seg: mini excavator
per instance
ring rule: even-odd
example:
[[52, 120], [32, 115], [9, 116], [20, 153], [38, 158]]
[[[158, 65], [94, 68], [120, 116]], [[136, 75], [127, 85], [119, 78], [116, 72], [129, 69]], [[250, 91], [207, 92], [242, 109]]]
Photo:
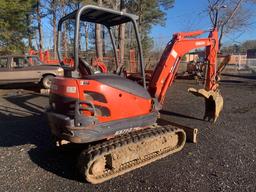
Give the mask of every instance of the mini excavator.
[[[63, 22], [70, 19], [75, 21], [74, 59], [75, 63], [73, 67], [65, 67], [65, 77], [57, 77], [53, 80], [50, 92], [50, 106], [47, 112], [48, 119], [51, 131], [56, 140], [79, 144], [88, 144], [81, 153], [78, 160], [78, 169], [87, 181], [94, 184], [100, 183], [145, 165], [179, 151], [183, 148], [186, 140], [186, 132], [182, 129], [173, 125], [167, 125], [161, 126], [156, 123], [163, 105], [168, 87], [172, 84], [180, 62], [183, 55], [193, 49], [205, 47], [208, 63], [208, 68], [206, 73], [205, 88], [197, 90], [190, 87], [189, 92], [205, 98], [205, 119], [216, 121], [223, 106], [223, 100], [220, 94], [216, 77], [216, 58], [218, 50], [218, 34], [216, 26], [209, 32], [209, 36], [205, 38], [195, 37], [207, 31], [183, 32], [174, 34], [172, 39], [167, 45], [148, 83], [146, 84], [141, 42], [136, 21], [138, 17], [134, 15], [105, 8], [90, 5], [86, 5], [62, 18], [58, 24], [58, 46], [60, 46], [61, 37], [61, 30]], [[88, 64], [79, 57], [80, 21], [97, 23], [107, 26], [115, 53], [116, 63], [118, 62], [115, 43], [111, 28], [124, 23], [131, 22], [135, 32], [138, 49], [141, 79], [137, 82], [118, 74], [102, 73], [93, 73]], [[58, 47], [58, 57], [62, 64], [61, 53]]]

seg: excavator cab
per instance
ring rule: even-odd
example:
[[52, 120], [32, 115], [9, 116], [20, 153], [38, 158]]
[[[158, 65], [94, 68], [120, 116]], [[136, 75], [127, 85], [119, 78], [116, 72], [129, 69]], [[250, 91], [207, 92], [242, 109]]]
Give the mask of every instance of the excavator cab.
[[115, 27], [127, 23], [131, 23], [134, 32], [137, 45], [137, 54], [139, 61], [139, 65], [140, 77], [143, 87], [146, 88], [145, 77], [144, 65], [141, 42], [136, 21], [139, 18], [135, 15], [113, 10], [95, 6], [87, 5], [71, 13], [60, 19], [58, 26], [58, 57], [61, 64], [64, 64], [63, 61], [61, 49], [62, 39], [62, 29], [65, 22], [70, 20], [74, 22], [74, 32], [72, 41], [74, 41], [73, 52], [72, 54], [74, 58], [74, 66], [71, 67], [63, 65], [63, 67], [65, 70], [65, 77], [75, 77], [83, 75], [84, 68], [88, 72], [84, 75], [91, 75], [93, 74], [91, 65], [79, 56], [79, 52], [81, 39], [80, 31], [81, 23], [86, 22], [94, 24], [100, 24], [104, 26], [107, 30], [109, 35], [114, 53], [115, 63], [115, 74], [122, 74], [122, 71], [124, 68], [123, 64], [120, 65], [115, 37], [114, 38], [114, 33]]

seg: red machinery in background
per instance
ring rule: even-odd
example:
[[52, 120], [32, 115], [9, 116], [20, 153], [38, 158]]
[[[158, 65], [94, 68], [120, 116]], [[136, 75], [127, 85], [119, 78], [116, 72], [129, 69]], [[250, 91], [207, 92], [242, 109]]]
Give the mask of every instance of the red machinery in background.
[[[39, 51], [31, 50], [33, 49], [29, 50], [29, 55], [38, 55], [40, 59], [44, 64], [59, 65], [60, 63], [59, 59], [52, 59], [50, 52], [50, 51], [47, 50], [43, 51], [40, 49]], [[105, 63], [98, 58], [95, 58], [92, 62], [92, 66], [97, 68], [98, 67], [102, 73], [107, 73], [108, 70], [106, 65], [104, 64]], [[63, 57], [63, 58], [62, 62], [66, 65], [70, 67], [73, 67], [74, 65], [74, 60], [73, 58]]]
[[[37, 55], [41, 61], [45, 64], [57, 65], [60, 64], [59, 59], [53, 59], [49, 50], [42, 51], [41, 49], [38, 51], [37, 51], [30, 49], [28, 54], [31, 55]], [[104, 56], [102, 60], [96, 57], [96, 58], [93, 59], [91, 64], [92, 66], [97, 68], [98, 67], [102, 73], [107, 73], [108, 71], [106, 64], [102, 61], [109, 60], [109, 58]], [[136, 58], [136, 53], [134, 49], [130, 49], [132, 50], [129, 50], [129, 65], [128, 72], [136, 72], [138, 67], [137, 65]], [[62, 62], [66, 65], [73, 67], [74, 65], [74, 60], [73, 58], [63, 57], [63, 58]], [[112, 57], [111, 60], [113, 59]]]
[[[40, 59], [43, 63], [48, 64], [57, 65], [59, 64], [59, 60], [57, 59], [52, 59], [50, 52], [50, 51], [47, 50], [43, 51], [41, 49], [37, 51], [31, 49], [30, 51], [29, 49], [29, 55], [35, 55], [39, 56]], [[71, 58], [64, 57], [63, 59], [63, 63], [66, 65], [73, 66], [74, 64], [74, 60]]]

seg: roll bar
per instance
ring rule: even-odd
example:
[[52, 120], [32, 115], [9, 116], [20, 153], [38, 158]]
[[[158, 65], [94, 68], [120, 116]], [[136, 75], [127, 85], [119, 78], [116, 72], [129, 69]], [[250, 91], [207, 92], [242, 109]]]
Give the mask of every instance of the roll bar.
[[75, 30], [74, 57], [75, 63], [73, 67], [66, 70], [78, 71], [79, 57], [78, 52], [79, 54], [79, 37], [80, 21], [85, 21], [105, 25], [108, 29], [115, 54], [116, 63], [118, 63], [117, 58], [117, 53], [116, 48], [111, 30], [112, 27], [123, 24], [123, 23], [132, 22], [135, 31], [137, 44], [138, 44], [139, 56], [141, 74], [143, 79], [143, 85], [145, 89], [146, 87], [145, 73], [144, 66], [144, 59], [143, 57], [141, 41], [136, 21], [138, 18], [138, 16], [131, 14], [127, 13], [106, 8], [90, 5], [86, 5], [61, 18], [58, 24], [58, 33], [57, 42], [58, 58], [63, 66], [61, 51], [60, 53], [61, 37], [61, 30], [63, 22], [67, 20], [75, 20]]

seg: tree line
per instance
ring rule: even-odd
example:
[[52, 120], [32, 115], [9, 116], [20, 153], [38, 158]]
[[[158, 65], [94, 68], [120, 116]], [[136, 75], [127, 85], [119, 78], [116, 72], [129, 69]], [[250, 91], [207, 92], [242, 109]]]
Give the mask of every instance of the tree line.
[[[150, 49], [153, 43], [153, 39], [148, 35], [152, 27], [157, 24], [164, 25], [166, 18], [166, 11], [173, 7], [174, 3], [174, 0], [80, 0], [82, 1], [74, 0], [0, 0], [0, 52], [3, 54], [17, 52], [25, 52], [29, 49], [46, 49], [44, 32], [47, 30], [44, 29], [43, 20], [47, 20], [51, 27], [51, 31], [47, 31], [47, 33], [52, 35], [51, 48], [56, 56], [57, 32], [57, 23], [60, 18], [85, 4], [91, 4], [118, 10], [124, 11], [135, 14], [139, 16], [138, 22], [140, 31], [142, 38], [142, 42], [144, 50]], [[97, 57], [102, 57], [103, 42], [102, 33], [102, 29], [100, 25], [96, 24], [95, 29], [95, 38], [97, 53]], [[119, 42], [118, 47], [120, 51], [121, 55], [123, 55], [125, 43], [125, 26], [121, 25], [118, 30], [118, 34]], [[65, 40], [65, 28], [64, 30], [64, 42]], [[86, 41], [88, 44], [88, 35]], [[88, 29], [84, 31], [88, 33]]]
[[[25, 52], [29, 49], [43, 49], [50, 48], [45, 45], [46, 40], [45, 31], [52, 37], [51, 48], [56, 57], [57, 23], [60, 18], [85, 4], [92, 4], [117, 10], [119, 10], [135, 14], [139, 16], [138, 22], [139, 30], [142, 40], [143, 49], [146, 54], [153, 47], [153, 40], [149, 34], [153, 26], [159, 24], [164, 26], [166, 19], [166, 13], [175, 5], [175, 0], [0, 0], [0, 53], [3, 54], [18, 52]], [[206, 11], [210, 22], [218, 26], [220, 34], [220, 45], [222, 45], [223, 36], [244, 30], [251, 26], [251, 18], [255, 16], [252, 7], [255, 6], [256, 0], [208, 0], [206, 9], [201, 11]], [[85, 26], [84, 32], [86, 46], [88, 49], [88, 43], [91, 38], [95, 41], [97, 57], [103, 57], [104, 41], [104, 29], [99, 25], [94, 26], [94, 37], [87, 36], [91, 26]], [[116, 36], [121, 57], [121, 62], [124, 55], [124, 50], [127, 43], [127, 26], [121, 25], [116, 31]], [[64, 24], [64, 29], [63, 42], [65, 48], [69, 47], [66, 41], [67, 33]], [[51, 29], [44, 29], [43, 21], [47, 21]]]
[[226, 46], [222, 48], [222, 52], [226, 54], [246, 54], [247, 52], [247, 50], [251, 49], [255, 49], [256, 51], [256, 40], [248, 40], [240, 44], [235, 44], [228, 46]]

